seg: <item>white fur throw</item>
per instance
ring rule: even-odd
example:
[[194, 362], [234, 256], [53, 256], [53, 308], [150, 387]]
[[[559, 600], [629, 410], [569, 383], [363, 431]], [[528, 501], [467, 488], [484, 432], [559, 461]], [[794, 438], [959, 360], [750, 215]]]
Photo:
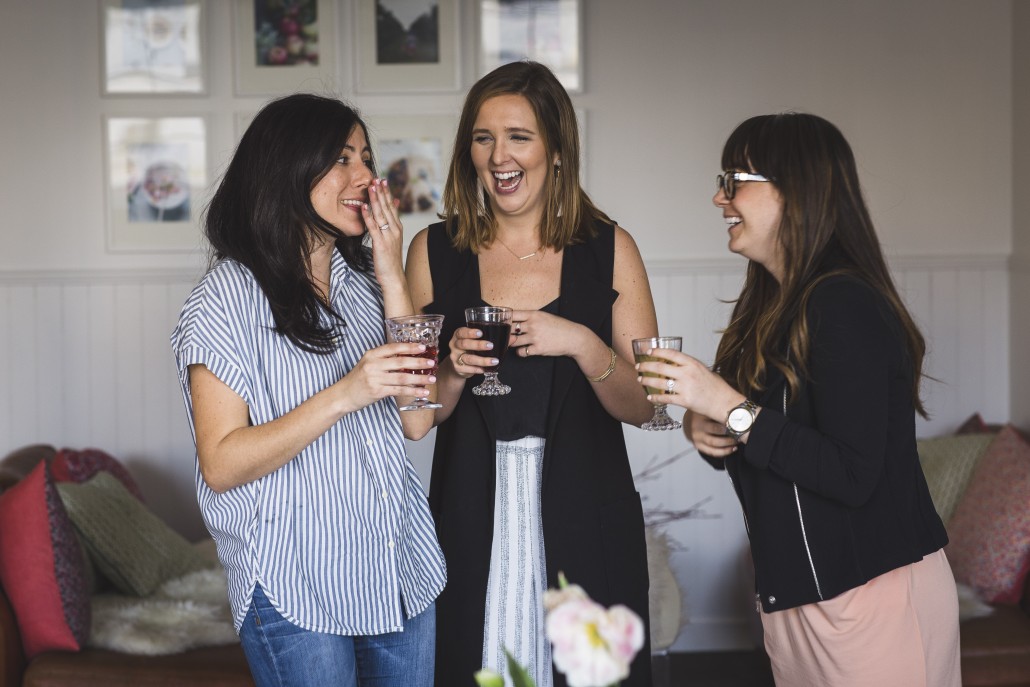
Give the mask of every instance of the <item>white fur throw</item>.
[[135, 597], [117, 594], [98, 594], [92, 598], [92, 625], [89, 646], [134, 654], [155, 655], [171, 654], [198, 647], [231, 644], [239, 641], [231, 620], [224, 572], [220, 566], [193, 572], [166, 582], [148, 597]]

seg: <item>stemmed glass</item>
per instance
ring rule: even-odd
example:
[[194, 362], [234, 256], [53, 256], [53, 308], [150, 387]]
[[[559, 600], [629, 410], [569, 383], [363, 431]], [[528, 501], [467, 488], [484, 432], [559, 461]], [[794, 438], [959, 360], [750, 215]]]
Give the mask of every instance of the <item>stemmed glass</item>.
[[[426, 347], [425, 351], [414, 356], [433, 360], [437, 360], [439, 343], [439, 337], [444, 317], [443, 315], [426, 314], [420, 315], [386, 318], [387, 332], [389, 341], [394, 342], [422, 344]], [[442, 408], [441, 404], [429, 401], [424, 398], [417, 398], [410, 403], [399, 407], [400, 411]], [[403, 369], [409, 374], [430, 375], [436, 368], [423, 368], [419, 369]]]
[[[635, 339], [632, 344], [635, 359], [637, 363], [654, 361], [665, 362], [665, 361], [647, 354], [652, 349], [669, 349], [681, 351], [682, 347], [682, 337], [655, 337]], [[640, 427], [648, 431], [665, 430], [681, 428], [682, 424], [669, 416], [666, 410], [666, 404], [656, 400], [651, 400], [655, 408], [653, 418]], [[645, 385], [646, 392], [653, 397], [658, 397], [668, 391], [664, 388]], [[656, 373], [642, 372], [642, 377], [660, 377]]]
[[483, 339], [494, 344], [491, 351], [482, 353], [498, 358], [498, 365], [484, 367], [484, 381], [472, 389], [473, 394], [479, 396], [497, 396], [506, 395], [511, 391], [510, 387], [500, 382], [498, 378], [498, 367], [508, 347], [510, 336], [513, 308], [501, 306], [483, 306], [465, 308], [467, 326], [481, 330]]

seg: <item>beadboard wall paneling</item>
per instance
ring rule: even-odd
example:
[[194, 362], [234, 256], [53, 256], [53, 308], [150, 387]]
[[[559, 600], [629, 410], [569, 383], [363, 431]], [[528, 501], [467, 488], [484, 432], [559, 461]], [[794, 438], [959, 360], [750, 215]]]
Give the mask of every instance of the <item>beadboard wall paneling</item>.
[[[152, 508], [190, 539], [206, 535], [193, 496], [193, 450], [168, 341], [184, 300], [200, 275], [189, 270], [48, 273], [0, 272], [0, 451], [46, 441], [59, 446], [103, 448], [125, 462], [139, 481]], [[673, 543], [672, 564], [683, 593], [687, 622], [674, 647], [678, 651], [745, 647], [753, 643], [754, 610], [747, 577], [746, 542], [740, 510], [726, 475], [705, 465], [678, 432], [646, 432], [627, 426], [626, 435], [635, 472], [639, 474], [658, 461], [678, 456], [657, 478], [641, 478], [638, 485], [646, 510], [700, 507], [702, 516], [675, 522], [665, 528]], [[900, 289], [930, 346], [926, 370], [937, 380], [925, 384], [925, 399], [932, 419], [918, 423], [922, 437], [950, 431], [974, 411], [995, 422], [1009, 419], [1009, 274], [1005, 258], [925, 258], [901, 258], [891, 262]], [[684, 350], [710, 364], [721, 329], [743, 279], [743, 260], [732, 258], [700, 261], [650, 261], [647, 266], [662, 334], [684, 336]], [[414, 462], [428, 484], [433, 434], [409, 446]]]

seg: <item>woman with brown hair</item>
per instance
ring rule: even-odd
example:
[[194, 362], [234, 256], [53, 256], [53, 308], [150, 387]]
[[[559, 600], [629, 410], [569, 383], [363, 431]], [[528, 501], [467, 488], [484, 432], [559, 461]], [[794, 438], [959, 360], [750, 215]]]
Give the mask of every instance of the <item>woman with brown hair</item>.
[[738, 126], [725, 145], [715, 202], [728, 226], [730, 250], [749, 259], [744, 285], [717, 351], [713, 372], [692, 356], [657, 348], [652, 354], [668, 362], [641, 363], [637, 369], [669, 378], [661, 400], [686, 407], [683, 430], [708, 462], [729, 472], [744, 512], [755, 570], [757, 599], [777, 685], [959, 687], [957, 590], [944, 551], [947, 535], [932, 502], [916, 452], [915, 413], [926, 414], [919, 393], [925, 343], [893, 284], [862, 195], [852, 150], [838, 129], [815, 115], [789, 113], [754, 117]]
[[[449, 572], [449, 583], [438, 602], [437, 685], [471, 685], [473, 672], [484, 666], [503, 673], [505, 647], [528, 668], [538, 687], [565, 684], [561, 675], [553, 673], [543, 626], [542, 592], [563, 572], [601, 604], [623, 603], [647, 619], [648, 583], [642, 509], [629, 466], [621, 423], [642, 424], [653, 410], [635, 384], [631, 340], [656, 334], [656, 317], [642, 260], [631, 236], [595, 207], [579, 184], [579, 140], [574, 108], [565, 90], [548, 68], [528, 61], [504, 65], [482, 78], [466, 96], [444, 195], [445, 219], [414, 236], [406, 267], [416, 309], [446, 315], [437, 390], [440, 403], [430, 498]], [[483, 305], [513, 306], [512, 344], [505, 354], [493, 352], [479, 329], [464, 326], [464, 308]], [[472, 388], [486, 368], [497, 362], [511, 394], [493, 397], [473, 395]], [[650, 685], [649, 653], [645, 646], [624, 685]]]

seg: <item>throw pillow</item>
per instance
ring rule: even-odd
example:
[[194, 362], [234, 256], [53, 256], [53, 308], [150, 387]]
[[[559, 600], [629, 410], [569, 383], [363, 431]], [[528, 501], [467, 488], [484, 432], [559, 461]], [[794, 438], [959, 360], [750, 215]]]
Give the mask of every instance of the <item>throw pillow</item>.
[[13, 608], [21, 634], [26, 658], [30, 659], [41, 652], [52, 650], [78, 651], [88, 639], [91, 621], [90, 602], [84, 570], [84, 555], [67, 514], [47, 470], [46, 462], [40, 462], [26, 477], [0, 495], [0, 580]]
[[106, 471], [101, 471], [84, 483], [59, 483], [58, 489], [72, 521], [86, 543], [88, 551], [99, 571], [121, 592], [141, 596], [149, 594], [165, 581], [205, 567], [205, 560], [184, 538], [169, 527], [132, 495], [119, 480]]
[[975, 467], [993, 440], [994, 434], [968, 434], [957, 436], [947, 436], [921, 440], [917, 442], [919, 458], [934, 505], [943, 522], [947, 524], [952, 516], [955, 508], [969, 481]]
[[1030, 563], [1030, 445], [1013, 427], [1007, 424], [995, 438], [977, 465], [949, 523], [949, 544], [946, 551], [958, 582], [970, 585], [989, 603], [1018, 604]]
[[62, 448], [56, 454], [52, 460], [50, 466], [51, 473], [55, 482], [73, 482], [78, 483], [85, 482], [100, 471], [107, 471], [117, 478], [126, 488], [132, 494], [142, 502], [145, 501], [141, 490], [127, 469], [116, 459], [102, 450], [89, 448], [78, 450]]

